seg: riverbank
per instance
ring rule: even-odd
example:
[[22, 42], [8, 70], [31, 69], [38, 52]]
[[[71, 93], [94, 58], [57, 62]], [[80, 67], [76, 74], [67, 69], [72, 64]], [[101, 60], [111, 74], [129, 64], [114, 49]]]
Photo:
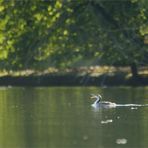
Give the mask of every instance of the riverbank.
[[38, 72], [34, 73], [30, 71], [25, 73], [26, 72], [12, 72], [9, 74], [1, 75], [0, 78], [0, 86], [144, 86], [148, 85], [148, 77], [146, 72], [146, 68], [141, 68], [139, 77], [133, 78], [131, 76], [129, 68], [124, 68], [104, 67], [88, 67], [90, 68], [82, 67], [84, 68], [74, 69], [66, 69], [65, 71], [49, 70], [51, 71]]
[[22, 76], [16, 77], [9, 76], [5, 76], [0, 78], [0, 86], [144, 86], [148, 85], [148, 78], [144, 78], [140, 77], [135, 79], [136, 78], [124, 79], [123, 77], [119, 76], [109, 76], [103, 75], [99, 77], [81, 76], [70, 75], [60, 76], [55, 76], [51, 75], [53, 76], [30, 76], [26, 77]]

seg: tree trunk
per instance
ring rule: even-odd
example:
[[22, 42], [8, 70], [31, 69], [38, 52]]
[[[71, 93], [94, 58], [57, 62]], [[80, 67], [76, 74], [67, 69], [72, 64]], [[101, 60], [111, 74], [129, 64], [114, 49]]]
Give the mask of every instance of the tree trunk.
[[132, 76], [133, 78], [137, 78], [139, 76], [138, 73], [137, 65], [134, 63], [132, 63], [130, 67], [131, 67]]

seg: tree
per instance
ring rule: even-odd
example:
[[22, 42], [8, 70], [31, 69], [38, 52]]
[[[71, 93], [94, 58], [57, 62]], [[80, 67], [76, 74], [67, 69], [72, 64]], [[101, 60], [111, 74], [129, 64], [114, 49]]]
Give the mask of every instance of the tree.
[[137, 66], [142, 65], [146, 65], [148, 61], [146, 55], [148, 52], [147, 45], [144, 44], [143, 39], [148, 32], [146, 19], [148, 18], [146, 0], [140, 1], [135, 0], [123, 1], [113, 1], [91, 0], [85, 0], [75, 1], [71, 0], [67, 1], [55, 0], [57, 1], [45, 0], [39, 0], [33, 1], [25, 0], [19, 1], [15, 0], [9, 1], [0, 0], [0, 19], [2, 20], [0, 24], [1, 28], [0, 35], [0, 49], [2, 52], [0, 59], [1, 66], [17, 69], [21, 68], [25, 69], [30, 68], [38, 68], [39, 63], [40, 64], [44, 65], [43, 68], [49, 67], [50, 63], [56, 66], [70, 66], [79, 60], [88, 59], [95, 59], [100, 64], [120, 66], [131, 66], [131, 71], [136, 78], [138, 74], [137, 70]]

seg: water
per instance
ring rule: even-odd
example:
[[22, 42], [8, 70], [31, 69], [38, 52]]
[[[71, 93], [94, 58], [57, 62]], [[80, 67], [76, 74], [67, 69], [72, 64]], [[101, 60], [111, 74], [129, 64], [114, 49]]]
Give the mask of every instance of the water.
[[147, 106], [138, 106], [134, 107], [130, 106], [120, 107], [109, 109], [96, 109], [90, 106], [94, 101], [89, 98], [91, 93], [99, 93], [103, 96], [104, 100], [115, 102], [119, 104], [148, 104], [148, 87], [131, 88], [127, 87], [98, 88], [96, 87], [48, 87], [35, 88], [11, 87], [1, 87], [0, 90], [0, 148], [118, 148], [122, 147], [131, 148], [147, 148], [148, 146], [148, 108]]

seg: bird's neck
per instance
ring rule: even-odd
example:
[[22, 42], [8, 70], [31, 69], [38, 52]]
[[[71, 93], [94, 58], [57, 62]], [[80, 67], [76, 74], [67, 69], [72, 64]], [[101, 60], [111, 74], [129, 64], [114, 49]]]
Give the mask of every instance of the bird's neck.
[[95, 104], [100, 102], [100, 99], [98, 97], [95, 102]]

